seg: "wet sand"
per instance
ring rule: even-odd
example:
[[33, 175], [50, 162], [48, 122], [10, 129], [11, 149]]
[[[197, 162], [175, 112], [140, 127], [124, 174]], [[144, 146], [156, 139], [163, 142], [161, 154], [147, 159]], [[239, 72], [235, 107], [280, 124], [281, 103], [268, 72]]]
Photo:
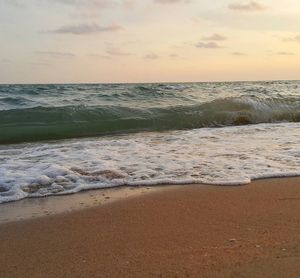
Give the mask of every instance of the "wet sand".
[[46, 216], [75, 211], [101, 205], [105, 205], [109, 203], [142, 195], [144, 194], [166, 189], [164, 186], [157, 186], [155, 187], [120, 187], [97, 190], [84, 191], [74, 194], [36, 198], [28, 198], [15, 202], [0, 204], [0, 225], [4, 223], [13, 222], [22, 220], [33, 219]]
[[168, 187], [148, 194], [141, 194], [104, 205], [99, 205], [70, 212], [14, 222], [0, 224], [0, 277], [217, 277], [262, 277], [291, 277], [296, 278], [300, 277], [300, 178], [288, 178], [256, 181], [246, 186], [234, 187], [193, 185]]

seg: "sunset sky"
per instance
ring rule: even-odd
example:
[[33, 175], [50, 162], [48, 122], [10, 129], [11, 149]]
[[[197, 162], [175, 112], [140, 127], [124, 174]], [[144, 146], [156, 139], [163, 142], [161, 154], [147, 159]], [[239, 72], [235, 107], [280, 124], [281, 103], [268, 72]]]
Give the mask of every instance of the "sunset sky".
[[208, 81], [291, 79], [300, 79], [300, 0], [259, 0], [255, 1], [239, 0], [220, 0], [216, 1], [206, 0], [0, 0], [0, 83], [40, 83], [119, 82]]

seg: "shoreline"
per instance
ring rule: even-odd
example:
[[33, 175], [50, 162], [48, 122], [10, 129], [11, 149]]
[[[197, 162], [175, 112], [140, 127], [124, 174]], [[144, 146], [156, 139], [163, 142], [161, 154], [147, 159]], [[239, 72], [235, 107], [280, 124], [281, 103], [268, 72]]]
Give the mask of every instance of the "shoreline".
[[296, 178], [276, 179], [254, 181], [250, 185], [237, 187], [196, 185], [165, 187], [147, 194], [138, 194], [102, 205], [39, 218], [0, 224], [0, 248], [6, 252], [0, 252], [0, 265], [3, 277], [213, 277], [217, 278], [242, 277], [270, 277], [280, 278], [287, 277], [298, 278], [300, 274], [300, 177]]
[[113, 202], [116, 202], [133, 198], [146, 194], [167, 190], [174, 190], [174, 189], [188, 186], [197, 187], [238, 187], [251, 186], [252, 183], [267, 181], [272, 181], [292, 179], [300, 179], [298, 176], [293, 177], [264, 178], [253, 180], [250, 184], [234, 185], [200, 184], [168, 185], [144, 186], [124, 186], [118, 187], [87, 190], [72, 194], [58, 195], [42, 197], [27, 198], [17, 201], [0, 204], [0, 225], [6, 223], [15, 222], [45, 217], [52, 215], [63, 214], [94, 207], [106, 205]]
[[250, 186], [256, 182], [284, 180], [291, 179], [299, 179], [300, 184], [300, 176], [288, 176], [286, 177], [264, 178], [256, 179], [247, 184], [228, 185], [208, 184], [178, 184], [147, 186], [124, 186], [109, 188], [105, 188], [86, 190], [73, 194], [57, 195], [41, 197], [27, 198], [17, 201], [0, 204], [0, 225], [12, 222], [24, 221], [52, 215], [63, 214], [94, 207], [106, 205], [111, 203], [138, 197], [147, 194], [168, 190], [172, 190], [183, 187], [189, 186], [194, 187], [239, 187]]
[[52, 215], [63, 214], [93, 207], [102, 206], [110, 203], [119, 201], [162, 190], [168, 188], [164, 186], [145, 187], [140, 186], [132, 187], [123, 186], [121, 187], [96, 189], [83, 191], [77, 193], [71, 194], [31, 198], [27, 198], [17, 201], [0, 204], [0, 225], [3, 224], [13, 222], [24, 221]]

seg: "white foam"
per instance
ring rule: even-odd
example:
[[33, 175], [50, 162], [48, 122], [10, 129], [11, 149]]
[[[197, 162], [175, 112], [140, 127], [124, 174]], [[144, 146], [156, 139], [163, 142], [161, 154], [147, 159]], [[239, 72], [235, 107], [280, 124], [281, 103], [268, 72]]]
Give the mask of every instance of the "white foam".
[[130, 185], [184, 184], [199, 183], [229, 185], [240, 185], [249, 183], [253, 179], [276, 177], [296, 176], [300, 175], [300, 123], [281, 123], [279, 124], [264, 124], [248, 126], [198, 129], [185, 131], [176, 131], [160, 133], [143, 133], [126, 136], [70, 140], [51, 143], [39, 143], [0, 147], [0, 203], [18, 200], [28, 197], [34, 197], [65, 194], [78, 192], [82, 190]]

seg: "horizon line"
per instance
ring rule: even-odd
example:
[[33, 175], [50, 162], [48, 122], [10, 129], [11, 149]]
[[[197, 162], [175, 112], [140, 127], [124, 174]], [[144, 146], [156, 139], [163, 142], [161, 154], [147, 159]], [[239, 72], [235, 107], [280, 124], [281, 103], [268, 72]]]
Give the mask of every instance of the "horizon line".
[[37, 83], [22, 83], [24, 82], [16, 83], [0, 83], [0, 86], [15, 85], [94, 85], [98, 84], [105, 85], [120, 85], [149, 84], [177, 84], [181, 83], [185, 84], [200, 83], [236, 83], [257, 82], [269, 82], [282, 81], [280, 82], [289, 81], [300, 81], [300, 79], [268, 79], [264, 80], [230, 80], [208, 81], [163, 81], [141, 82], [67, 82]]

